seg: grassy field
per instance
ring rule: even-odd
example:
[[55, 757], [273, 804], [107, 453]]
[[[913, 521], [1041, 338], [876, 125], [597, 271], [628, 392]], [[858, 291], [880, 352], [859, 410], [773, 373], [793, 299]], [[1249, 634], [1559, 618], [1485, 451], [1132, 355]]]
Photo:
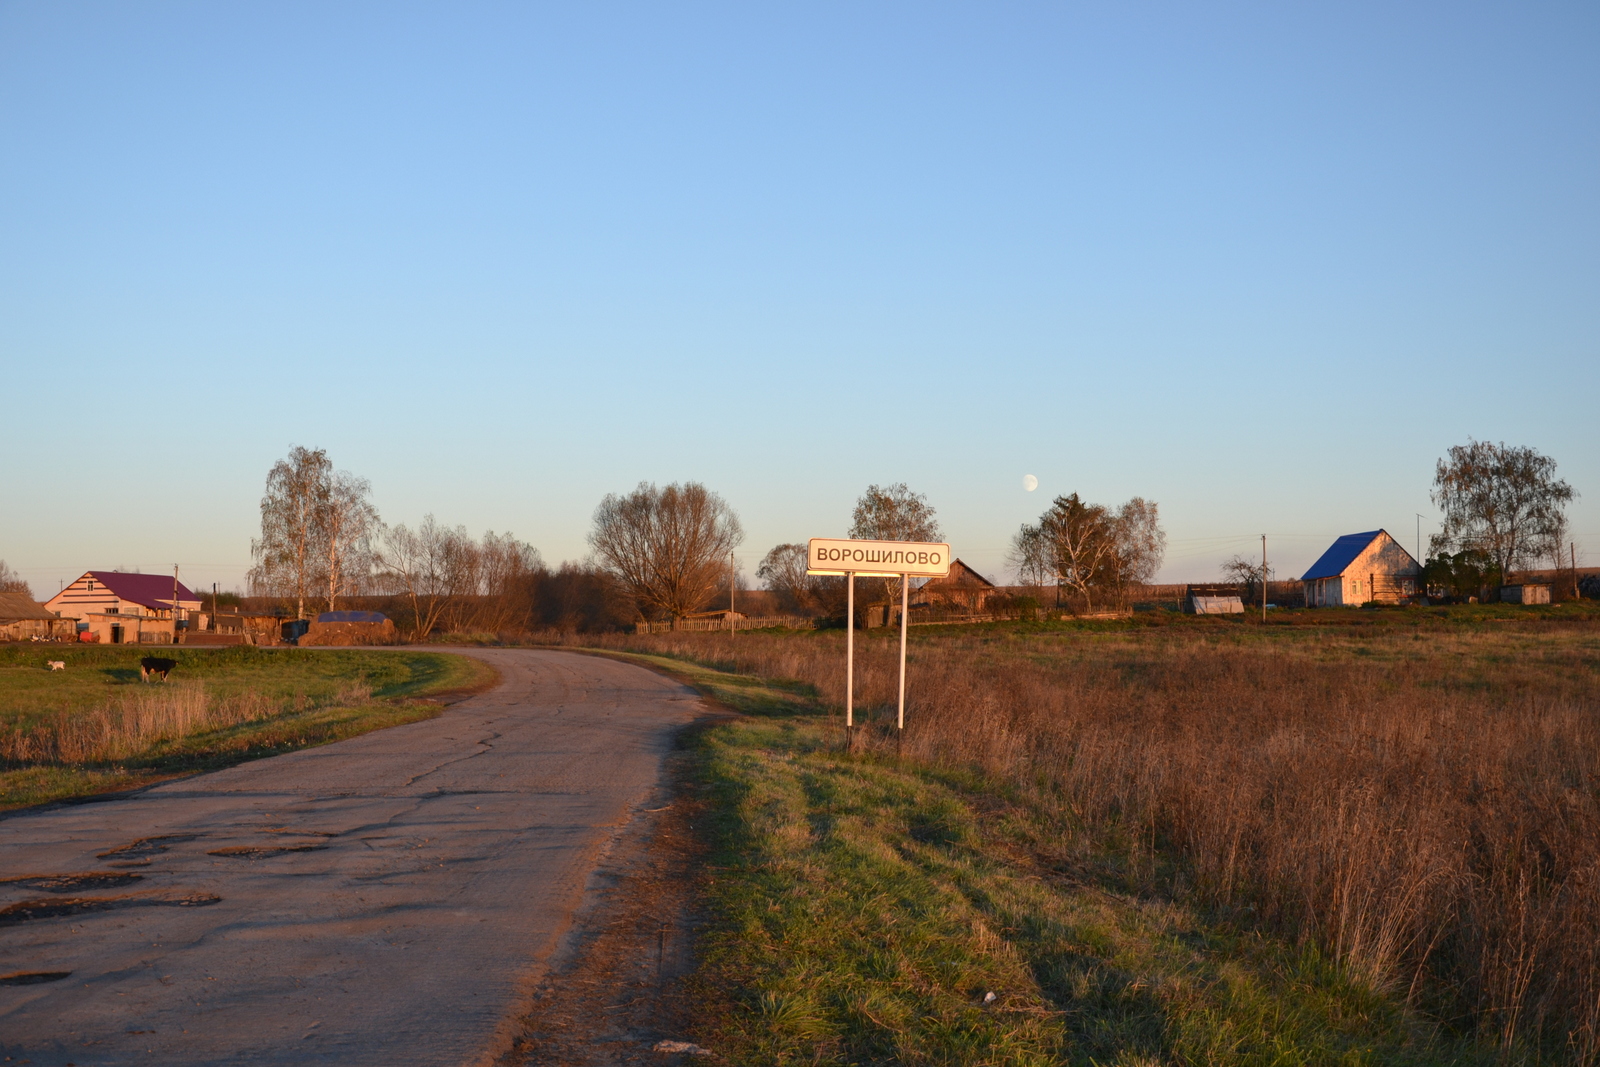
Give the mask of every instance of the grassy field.
[[[207, 649], [163, 648], [156, 654], [179, 661], [168, 682], [141, 683], [137, 662], [150, 648], [0, 645], [0, 810], [143, 785], [178, 775], [212, 769], [436, 715], [442, 705], [424, 699], [433, 693], [486, 685], [494, 673], [479, 661], [423, 651]], [[48, 671], [47, 660], [64, 660], [65, 671]]]
[[703, 775], [719, 811], [710, 894], [719, 919], [707, 962], [706, 999], [722, 1004], [706, 1025], [735, 1062], [1128, 1063], [1594, 1063], [1600, 1014], [1600, 630], [1593, 612], [1502, 613], [1339, 613], [1328, 622], [1001, 625], [925, 630], [913, 634], [907, 733], [898, 740], [881, 724], [893, 702], [894, 644], [877, 633], [858, 648], [858, 701], [870, 723], [847, 745], [835, 713], [842, 702], [842, 634], [654, 635], [603, 642], [664, 661], [751, 718], [706, 734]]

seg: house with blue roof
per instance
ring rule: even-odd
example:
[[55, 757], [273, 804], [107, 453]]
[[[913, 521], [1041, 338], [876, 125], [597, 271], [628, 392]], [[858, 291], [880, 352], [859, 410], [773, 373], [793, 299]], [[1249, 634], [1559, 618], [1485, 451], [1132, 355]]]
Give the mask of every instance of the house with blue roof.
[[1421, 579], [1421, 567], [1417, 560], [1385, 530], [1341, 535], [1302, 576], [1307, 607], [1356, 606], [1368, 603], [1407, 603], [1418, 595]]

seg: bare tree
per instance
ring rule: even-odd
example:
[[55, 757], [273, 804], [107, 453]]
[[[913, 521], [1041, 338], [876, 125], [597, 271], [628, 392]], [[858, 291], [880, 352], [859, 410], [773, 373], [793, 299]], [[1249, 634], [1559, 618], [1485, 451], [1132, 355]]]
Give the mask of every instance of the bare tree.
[[250, 586], [259, 593], [294, 597], [298, 617], [305, 618], [305, 602], [315, 583], [318, 564], [317, 538], [318, 512], [325, 500], [333, 468], [324, 450], [311, 450], [295, 445], [287, 458], [277, 462], [268, 474], [265, 493], [261, 501], [261, 538], [252, 540], [252, 554], [256, 562], [249, 574]]
[[366, 479], [341, 471], [327, 476], [319, 503], [314, 512], [313, 532], [320, 582], [323, 587], [328, 611], [337, 610], [338, 597], [358, 593], [374, 568], [372, 540], [380, 527], [378, 512], [369, 500], [370, 484]]
[[757, 576], [767, 588], [776, 591], [791, 610], [803, 609], [811, 601], [811, 589], [814, 578], [807, 575], [808, 557], [808, 545], [801, 543], [787, 543], [775, 546], [765, 556], [757, 569]]
[[593, 529], [588, 539], [599, 560], [621, 580], [640, 606], [677, 620], [701, 607], [718, 587], [728, 554], [743, 540], [743, 530], [736, 515], [723, 498], [694, 482], [660, 488], [643, 482], [629, 495], [607, 494], [595, 512]]
[[402, 524], [382, 530], [383, 551], [381, 557], [386, 583], [393, 591], [405, 597], [412, 607], [414, 631], [418, 639], [426, 639], [440, 623], [450, 606], [451, 600], [466, 582], [465, 566], [471, 541], [464, 528], [451, 529], [440, 525], [430, 513], [414, 532]]
[[545, 569], [539, 553], [533, 546], [519, 541], [510, 533], [498, 535], [489, 530], [477, 546], [475, 571], [477, 594], [473, 623], [475, 629], [496, 633], [527, 628], [532, 619], [534, 584]]
[[[934, 508], [928, 503], [925, 495], [911, 491], [905, 483], [895, 483], [886, 487], [871, 485], [857, 502], [853, 512], [849, 537], [872, 540], [934, 542], [939, 540], [941, 532]], [[892, 607], [906, 578], [882, 579], [884, 601]]]
[[4, 560], [0, 560], [0, 593], [22, 593], [32, 598], [31, 586], [20, 575], [6, 564]]
[[1058, 497], [1036, 525], [1024, 525], [1012, 541], [1011, 560], [1021, 573], [1039, 583], [1052, 580], [1060, 587], [1075, 590], [1084, 597], [1086, 609], [1092, 610], [1095, 588], [1117, 582], [1115, 561], [1118, 541], [1116, 519], [1105, 506], [1083, 502], [1076, 492], [1069, 496]]
[[1261, 562], [1246, 556], [1236, 554], [1224, 562], [1221, 567], [1222, 574], [1228, 580], [1244, 587], [1244, 600], [1255, 604], [1257, 588], [1260, 587], [1262, 599], [1266, 598], [1266, 585], [1272, 578], [1274, 571], [1269, 565], [1264, 568]]
[[1467, 445], [1451, 447], [1448, 458], [1438, 460], [1431, 499], [1445, 513], [1440, 532], [1430, 538], [1431, 553], [1476, 549], [1487, 553], [1503, 576], [1550, 553], [1551, 541], [1558, 541], [1565, 524], [1564, 508], [1576, 495], [1568, 483], [1555, 477], [1556, 461], [1531, 448], [1469, 440]]

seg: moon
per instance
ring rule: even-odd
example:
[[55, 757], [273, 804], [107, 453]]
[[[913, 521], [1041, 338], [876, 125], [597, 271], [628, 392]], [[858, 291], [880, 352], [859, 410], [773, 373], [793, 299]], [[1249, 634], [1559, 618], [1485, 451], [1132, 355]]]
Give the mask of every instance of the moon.
[[1039, 484], [1037, 477], [1032, 474], [1026, 474], [1022, 480], [1022, 485], [1025, 491], [1030, 492], [1036, 490]]

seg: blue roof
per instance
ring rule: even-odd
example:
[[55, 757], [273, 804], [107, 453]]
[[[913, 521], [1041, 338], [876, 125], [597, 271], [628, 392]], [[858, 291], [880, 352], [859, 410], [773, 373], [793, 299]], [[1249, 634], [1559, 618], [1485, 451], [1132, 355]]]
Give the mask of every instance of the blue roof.
[[1382, 529], [1368, 532], [1341, 535], [1302, 576], [1302, 581], [1339, 576], [1371, 542], [1384, 532]]
[[317, 621], [323, 623], [344, 622], [381, 623], [387, 620], [386, 616], [378, 612], [353, 610], [323, 612], [317, 616]]

